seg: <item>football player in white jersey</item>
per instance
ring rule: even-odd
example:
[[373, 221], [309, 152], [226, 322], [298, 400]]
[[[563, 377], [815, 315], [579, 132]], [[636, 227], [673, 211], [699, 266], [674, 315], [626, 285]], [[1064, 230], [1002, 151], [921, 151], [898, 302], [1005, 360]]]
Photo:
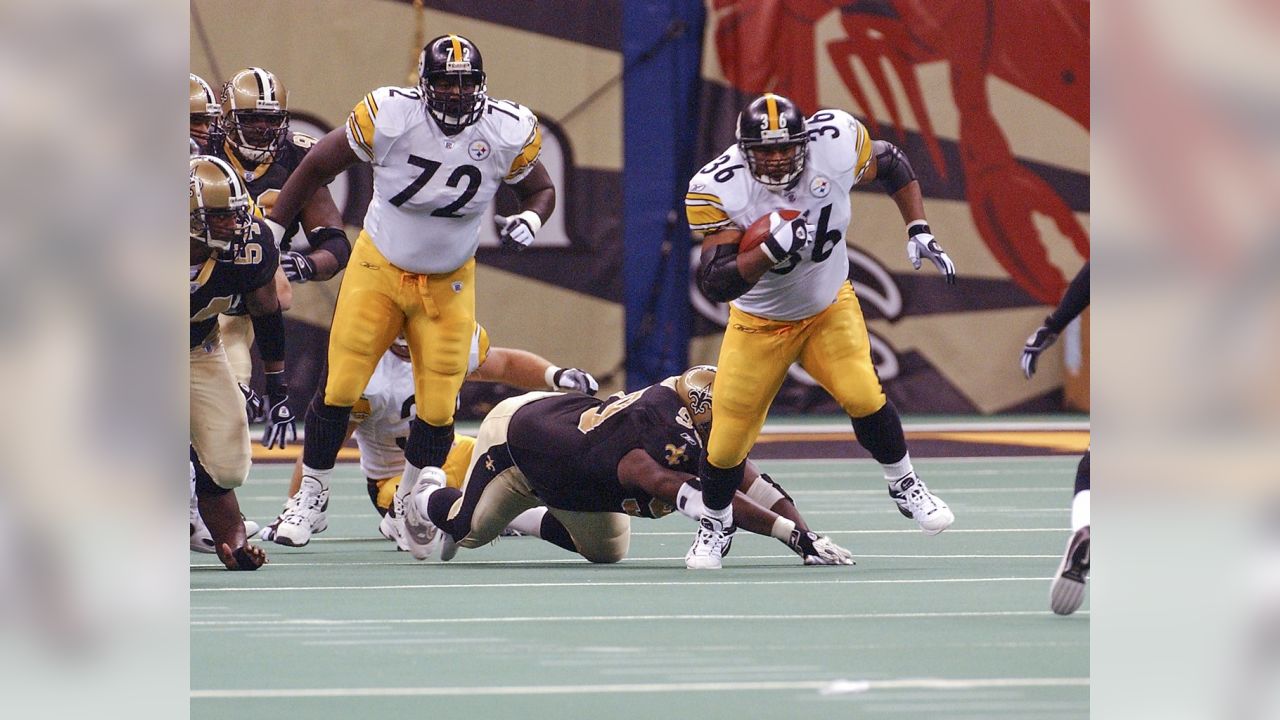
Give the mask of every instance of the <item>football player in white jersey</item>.
[[[921, 256], [929, 258], [952, 284], [955, 266], [935, 240], [925, 219], [921, 189], [907, 158], [892, 143], [871, 140], [865, 128], [848, 112], [825, 108], [807, 119], [792, 100], [769, 93], [754, 99], [738, 116], [736, 143], [692, 177], [686, 197], [686, 212], [690, 228], [703, 237], [697, 285], [710, 300], [731, 303], [730, 316], [720, 350], [713, 403], [714, 418], [702, 475], [706, 514], [685, 563], [691, 569], [718, 569], [733, 530], [731, 498], [743, 479], [744, 464], [791, 363], [798, 362], [838, 401], [851, 418], [858, 441], [883, 466], [890, 493], [903, 515], [914, 518], [927, 535], [938, 534], [955, 519], [947, 505], [928, 491], [913, 471], [898, 413], [884, 395], [873, 365], [867, 332], [859, 303], [849, 282], [845, 237], [851, 216], [852, 187], [877, 179], [896, 203], [907, 226], [909, 259], [918, 270]], [[760, 245], [739, 252], [744, 230], [767, 215], [772, 229]], [[801, 213], [793, 219], [784, 219], [782, 209]]]
[[[402, 518], [391, 512], [393, 497], [399, 485], [405, 460], [404, 451], [416, 400], [409, 350], [402, 338], [398, 338], [379, 363], [364, 392], [354, 407], [347, 431], [348, 438], [354, 434], [360, 451], [360, 466], [367, 480], [369, 496], [382, 519], [378, 528], [382, 534], [407, 549], [401, 538]], [[468, 364], [468, 380], [504, 383], [524, 390], [546, 390], [577, 391], [592, 395], [598, 391], [598, 383], [588, 372], [575, 368], [560, 368], [539, 355], [523, 350], [490, 346], [488, 335], [482, 326], [477, 325], [473, 335]], [[295, 467], [288, 501], [277, 519], [263, 530], [263, 539], [294, 547], [306, 545], [312, 534], [327, 529], [326, 509], [328, 490], [303, 491], [303, 463], [300, 457]], [[474, 439], [463, 435], [457, 435], [443, 467], [451, 486], [460, 487], [471, 456]], [[312, 495], [320, 497], [319, 505], [313, 507], [305, 502]]]
[[503, 246], [517, 250], [529, 245], [555, 206], [555, 191], [548, 173], [540, 164], [541, 135], [536, 115], [518, 103], [488, 98], [482, 57], [474, 43], [458, 35], [444, 35], [427, 42], [420, 56], [417, 88], [382, 87], [368, 94], [354, 107], [345, 126], [328, 134], [318, 142], [282, 189], [268, 220], [281, 225], [291, 223], [311, 195], [357, 161], [373, 164], [374, 194], [344, 276], [331, 327], [325, 396], [309, 404], [304, 450], [304, 488], [327, 489], [337, 453], [343, 442], [351, 412], [383, 354], [402, 331], [410, 349], [417, 403], [405, 449], [405, 476], [416, 478], [424, 466], [442, 466], [454, 441], [453, 418], [457, 393], [467, 373], [468, 350], [475, 323], [475, 258], [482, 215], [502, 183], [513, 186], [521, 212], [500, 221]]

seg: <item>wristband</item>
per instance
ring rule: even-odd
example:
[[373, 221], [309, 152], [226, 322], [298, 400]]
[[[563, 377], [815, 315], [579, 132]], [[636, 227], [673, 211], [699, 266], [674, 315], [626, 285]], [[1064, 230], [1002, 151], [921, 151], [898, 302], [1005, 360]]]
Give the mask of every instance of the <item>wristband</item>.
[[544, 381], [549, 388], [553, 390], [560, 390], [556, 383], [556, 374], [563, 369], [554, 365], [550, 365], [544, 373]]
[[535, 235], [542, 227], [543, 223], [539, 215], [535, 212], [531, 210], [525, 210], [512, 217], [515, 218], [522, 218], [528, 223], [532, 231]]

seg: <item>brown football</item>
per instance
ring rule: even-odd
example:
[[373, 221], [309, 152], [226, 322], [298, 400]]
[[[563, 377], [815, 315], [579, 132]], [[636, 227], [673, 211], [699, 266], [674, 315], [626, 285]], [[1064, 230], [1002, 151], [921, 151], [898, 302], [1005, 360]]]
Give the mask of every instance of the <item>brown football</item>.
[[[739, 241], [739, 253], [743, 253], [760, 245], [770, 233], [770, 213], [759, 218], [746, 229]], [[783, 220], [792, 220], [799, 216], [799, 211], [788, 209], [784, 209], [776, 211]]]

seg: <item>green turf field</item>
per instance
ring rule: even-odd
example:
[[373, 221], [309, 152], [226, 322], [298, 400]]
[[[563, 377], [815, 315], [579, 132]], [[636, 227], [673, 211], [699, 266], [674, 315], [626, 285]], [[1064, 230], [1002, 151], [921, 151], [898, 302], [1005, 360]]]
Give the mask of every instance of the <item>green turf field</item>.
[[[722, 572], [692, 573], [681, 562], [693, 535], [694, 523], [678, 515], [659, 520], [634, 519], [630, 557], [619, 565], [597, 567], [535, 538], [506, 538], [444, 564], [417, 563], [377, 535], [377, 522], [356, 465], [340, 465], [335, 475], [327, 530], [302, 550], [266, 544], [271, 563], [254, 574], [224, 572], [212, 556], [191, 554], [192, 718], [297, 716], [308, 720], [388, 717], [511, 718], [1086, 718], [1089, 698], [1089, 604], [1073, 617], [1057, 617], [1047, 610], [1048, 584], [1066, 540], [1075, 456], [915, 460], [922, 476], [956, 513], [956, 525], [934, 539], [923, 536], [886, 495], [878, 464], [868, 461], [778, 460], [759, 463], [789, 490], [812, 527], [855, 552], [856, 567], [806, 567], [776, 540], [739, 532]], [[284, 465], [257, 465], [240, 496], [245, 515], [265, 523], [280, 509], [290, 467]]]

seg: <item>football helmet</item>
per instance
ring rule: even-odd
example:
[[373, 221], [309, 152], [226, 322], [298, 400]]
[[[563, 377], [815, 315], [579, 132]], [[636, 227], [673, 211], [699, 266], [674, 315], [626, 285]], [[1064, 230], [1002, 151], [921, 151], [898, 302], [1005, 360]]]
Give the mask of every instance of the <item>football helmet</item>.
[[202, 150], [207, 148], [210, 133], [214, 130], [221, 113], [221, 107], [210, 85], [203, 79], [194, 73], [190, 73], [190, 138]]
[[711, 365], [699, 365], [691, 368], [677, 378], [675, 386], [676, 391], [689, 413], [696, 432], [705, 443], [708, 438], [712, 421], [712, 391], [716, 373], [716, 367]]
[[425, 44], [419, 59], [419, 85], [428, 113], [446, 134], [454, 134], [479, 120], [486, 103], [486, 75], [483, 69], [483, 59], [476, 45], [464, 37], [450, 34], [438, 37]]
[[288, 91], [275, 74], [258, 67], [249, 67], [238, 72], [224, 85], [221, 97], [222, 127], [227, 140], [238, 154], [247, 160], [261, 163], [274, 160], [284, 142], [289, 128]]
[[223, 160], [208, 155], [197, 155], [190, 158], [189, 198], [190, 202], [190, 237], [224, 255], [234, 252], [234, 248], [247, 240], [253, 224], [251, 210], [252, 206], [247, 188], [236, 172]]
[[794, 102], [780, 95], [766, 93], [751, 102], [738, 116], [737, 127], [738, 145], [754, 178], [771, 190], [785, 189], [798, 179], [804, 170], [807, 158], [808, 137], [805, 117]]

